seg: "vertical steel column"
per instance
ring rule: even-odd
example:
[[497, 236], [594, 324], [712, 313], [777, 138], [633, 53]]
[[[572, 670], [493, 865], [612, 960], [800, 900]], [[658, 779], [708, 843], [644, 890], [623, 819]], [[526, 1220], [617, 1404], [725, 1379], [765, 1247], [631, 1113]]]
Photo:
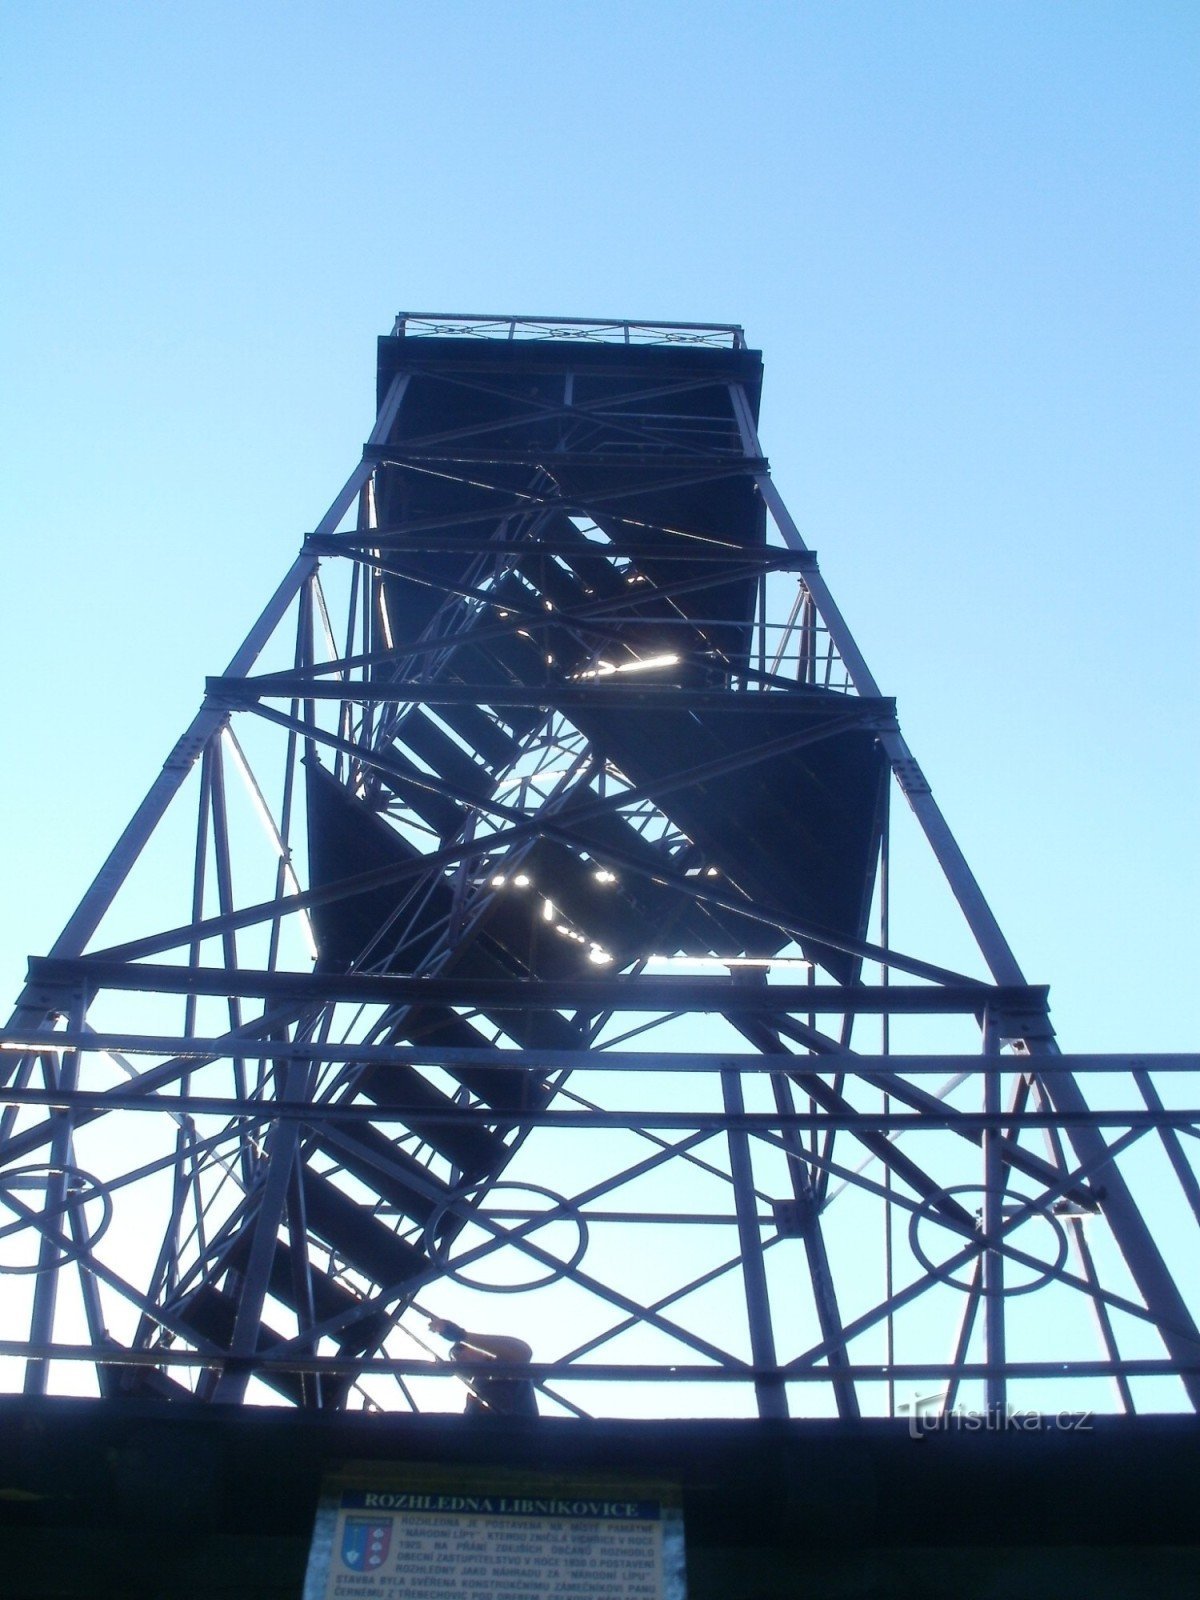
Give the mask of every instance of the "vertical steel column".
[[[30, 1327], [30, 1342], [35, 1346], [46, 1346], [52, 1342], [61, 1261], [71, 1199], [69, 1173], [72, 1151], [73, 1114], [68, 1110], [50, 1112], [54, 1130], [50, 1144], [41, 1237], [38, 1248], [38, 1265]], [[79, 1050], [64, 1051], [54, 1072], [54, 1088], [69, 1094], [78, 1084]], [[49, 1362], [43, 1359], [27, 1360], [24, 1393], [43, 1396], [47, 1389]], [[87, 998], [81, 992], [72, 1002], [69, 1024], [72, 1032], [80, 1031]], [[48, 1051], [45, 1060], [55, 1059]]]
[[[983, 1198], [981, 1228], [983, 1237], [982, 1278], [985, 1322], [985, 1353], [989, 1371], [985, 1385], [986, 1410], [1001, 1416], [1007, 1401], [1004, 1284], [1004, 1257], [1002, 1240], [1006, 1175], [1002, 1158], [1003, 1130], [997, 1121], [985, 1127], [982, 1134]], [[999, 1117], [1002, 1103], [1002, 1073], [998, 1066], [989, 1068], [983, 1073], [984, 1111], [993, 1117]], [[986, 1057], [1000, 1061], [1000, 1041], [994, 1020], [989, 1015], [984, 1021], [983, 1048]]]
[[[783, 1142], [789, 1153], [788, 1165], [795, 1199], [802, 1211], [804, 1244], [822, 1340], [829, 1346], [828, 1363], [838, 1416], [857, 1420], [861, 1414], [854, 1380], [845, 1375], [849, 1362], [837, 1293], [821, 1224], [819, 1201], [813, 1184], [801, 1139], [795, 1133], [785, 1133]], [[784, 1116], [794, 1112], [795, 1104], [791, 1081], [781, 1074], [772, 1074], [772, 1087], [777, 1108]]]
[[[254, 1235], [241, 1286], [231, 1346], [233, 1360], [219, 1376], [212, 1397], [220, 1402], [239, 1402], [244, 1398], [262, 1317], [262, 1313], [293, 1175], [302, 1128], [298, 1121], [286, 1118], [275, 1123], [266, 1142], [261, 1166], [265, 1171], [254, 1228]], [[280, 1101], [303, 1099], [309, 1069], [291, 1060], [284, 1067]]]
[[[774, 1369], [777, 1363], [748, 1135], [741, 1128], [731, 1128], [727, 1135], [748, 1318], [752, 1360], [756, 1368]], [[780, 1378], [755, 1377], [755, 1387], [760, 1416], [785, 1419], [788, 1414], [786, 1393]], [[724, 1068], [720, 1073], [724, 1106], [727, 1115], [740, 1118], [745, 1110], [739, 1071]]]

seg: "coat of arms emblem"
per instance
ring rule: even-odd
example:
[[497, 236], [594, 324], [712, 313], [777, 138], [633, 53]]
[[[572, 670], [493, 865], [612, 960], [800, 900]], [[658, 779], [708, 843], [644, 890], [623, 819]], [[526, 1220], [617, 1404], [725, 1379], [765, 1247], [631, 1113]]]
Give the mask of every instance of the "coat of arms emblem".
[[345, 1521], [341, 1549], [341, 1557], [344, 1565], [355, 1571], [368, 1572], [376, 1570], [382, 1566], [389, 1552], [392, 1529], [392, 1519], [357, 1516], [348, 1516]]

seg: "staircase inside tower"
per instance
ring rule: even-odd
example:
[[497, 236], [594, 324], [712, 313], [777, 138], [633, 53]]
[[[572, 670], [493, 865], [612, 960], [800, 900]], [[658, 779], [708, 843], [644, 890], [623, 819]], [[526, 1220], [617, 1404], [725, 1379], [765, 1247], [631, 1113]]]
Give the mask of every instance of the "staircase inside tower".
[[[319, 1088], [322, 1104], [355, 1108], [355, 1119], [315, 1121], [302, 1138], [283, 1222], [259, 1217], [267, 1170], [165, 1308], [175, 1334], [230, 1349], [254, 1256], [260, 1280], [259, 1354], [285, 1342], [269, 1323], [271, 1305], [350, 1362], [379, 1348], [400, 1308], [436, 1277], [462, 1223], [510, 1163], [526, 1118], [551, 1104], [565, 1074], [522, 1065], [522, 1051], [587, 1049], [598, 1020], [585, 995], [591, 978], [639, 972], [650, 956], [765, 960], [792, 946], [841, 985], [855, 982], [874, 884], [888, 769], [865, 702], [765, 660], [754, 626], [766, 575], [780, 565], [737, 431], [728, 385], [740, 382], [757, 403], [759, 359], [752, 351], [541, 347], [404, 338], [380, 341], [380, 394], [398, 369], [409, 379], [393, 434], [377, 451], [373, 526], [325, 540], [325, 559], [359, 562], [369, 606], [367, 655], [345, 677], [338, 746], [310, 737], [305, 760], [308, 886], [327, 895], [311, 912], [320, 974], [390, 974], [491, 983], [491, 1000], [475, 1008], [418, 1000], [387, 1008], [370, 1026], [371, 1061], [347, 1063]], [[319, 1379], [274, 1372], [266, 1381], [295, 1403], [343, 1404], [351, 1372]], [[422, 1067], [419, 1046], [495, 1052], [497, 1063]], [[527, 986], [548, 981], [579, 986], [578, 1005], [530, 1007]], [[171, 1392], [170, 1381], [157, 1374], [123, 1379], [136, 1392]], [[447, 867], [439, 855], [467, 841], [478, 849]], [[257, 1236], [272, 1230], [265, 1284]], [[368, 710], [353, 697], [355, 677], [371, 689]]]

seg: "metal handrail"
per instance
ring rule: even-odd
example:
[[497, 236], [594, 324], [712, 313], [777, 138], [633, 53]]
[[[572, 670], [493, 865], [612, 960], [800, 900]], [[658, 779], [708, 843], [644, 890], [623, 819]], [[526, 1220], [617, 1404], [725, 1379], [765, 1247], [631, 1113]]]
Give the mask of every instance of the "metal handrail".
[[747, 345], [741, 325], [631, 319], [598, 319], [552, 316], [426, 312], [399, 312], [392, 329], [393, 336], [452, 337], [503, 339], [582, 340], [588, 342], [638, 344], [684, 344], [742, 349]]

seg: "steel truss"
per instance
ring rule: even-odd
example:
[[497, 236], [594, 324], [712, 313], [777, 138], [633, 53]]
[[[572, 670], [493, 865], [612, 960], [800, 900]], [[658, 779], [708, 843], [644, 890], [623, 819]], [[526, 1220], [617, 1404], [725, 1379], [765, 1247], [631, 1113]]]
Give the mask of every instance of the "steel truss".
[[526, 1337], [546, 1414], [889, 1414], [908, 1405], [1154, 1410], [1200, 1402], [1200, 1338], [1184, 1284], [1197, 1256], [1195, 1057], [1060, 1056], [1042, 988], [1027, 984], [772, 480], [756, 434], [761, 361], [733, 326], [414, 314], [380, 342], [378, 419], [360, 461], [179, 743], [49, 955], [37, 960], [1, 1045], [0, 1268], [8, 1275], [0, 1365], [33, 1393], [91, 1382], [102, 1395], [281, 1401], [312, 1407], [458, 1408], [465, 1370], [431, 1362], [422, 1310]]

